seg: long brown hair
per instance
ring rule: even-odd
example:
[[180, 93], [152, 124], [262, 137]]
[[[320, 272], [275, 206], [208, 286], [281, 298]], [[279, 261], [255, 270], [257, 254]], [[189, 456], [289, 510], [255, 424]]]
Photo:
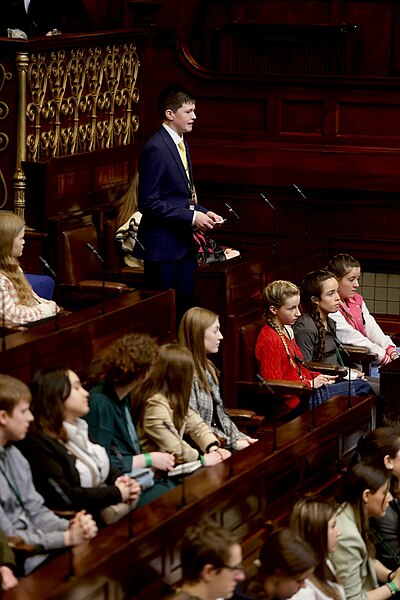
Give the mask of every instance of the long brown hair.
[[190, 350], [193, 357], [195, 374], [201, 387], [210, 393], [210, 387], [208, 382], [206, 372], [210, 372], [215, 382], [218, 383], [218, 377], [219, 373], [214, 364], [208, 359], [205, 349], [205, 331], [214, 324], [218, 317], [218, 315], [207, 309], [199, 307], [193, 307], [186, 312], [182, 318], [179, 329], [178, 336], [179, 343]]
[[338, 280], [342, 279], [346, 275], [354, 268], [361, 268], [359, 261], [349, 254], [342, 253], [336, 255], [330, 260], [328, 264], [327, 269], [335, 275]]
[[25, 225], [24, 220], [14, 213], [5, 213], [0, 215], [0, 270], [12, 283], [16, 291], [20, 303], [27, 306], [32, 306], [36, 304], [32, 289], [22, 272], [20, 266], [18, 259], [12, 255], [13, 246], [14, 240], [19, 233], [24, 229]]
[[158, 360], [151, 372], [148, 379], [141, 388], [140, 392], [142, 399], [142, 406], [140, 420], [143, 420], [145, 404], [146, 400], [155, 394], [160, 393], [166, 396], [173, 412], [173, 420], [175, 427], [179, 430], [181, 427], [188, 410], [194, 370], [194, 364], [191, 352], [186, 348], [178, 344], [166, 344], [160, 347]]
[[338, 583], [335, 576], [329, 567], [326, 560], [328, 556], [328, 522], [336, 514], [336, 505], [327, 501], [326, 499], [314, 497], [304, 497], [296, 502], [292, 510], [290, 520], [290, 527], [301, 537], [307, 541], [320, 561], [316, 567], [313, 574], [310, 579], [325, 595], [336, 600], [340, 600], [341, 597], [337, 589], [331, 584]]
[[383, 465], [379, 467], [368, 464], [362, 461], [347, 470], [342, 479], [341, 491], [338, 497], [339, 502], [349, 503], [353, 508], [356, 525], [367, 547], [368, 553], [373, 559], [375, 556], [375, 548], [369, 532], [369, 526], [367, 509], [364, 504], [363, 494], [366, 489], [373, 493], [377, 492], [379, 488], [390, 481], [390, 475]]
[[315, 324], [317, 329], [319, 338], [317, 352], [317, 360], [319, 361], [324, 358], [325, 348], [325, 340], [326, 330], [321, 318], [321, 316], [318, 305], [312, 298], [321, 298], [324, 282], [330, 279], [337, 279], [333, 273], [324, 269], [322, 270], [314, 271], [309, 273], [305, 276], [301, 286], [301, 300], [304, 313], [308, 314], [311, 317]]
[[68, 369], [62, 368], [49, 368], [37, 371], [32, 381], [31, 385], [32, 399], [31, 410], [35, 418], [33, 429], [37, 429], [56, 439], [67, 441], [68, 437], [63, 425], [64, 417], [64, 404], [71, 393], [71, 385], [68, 373]]

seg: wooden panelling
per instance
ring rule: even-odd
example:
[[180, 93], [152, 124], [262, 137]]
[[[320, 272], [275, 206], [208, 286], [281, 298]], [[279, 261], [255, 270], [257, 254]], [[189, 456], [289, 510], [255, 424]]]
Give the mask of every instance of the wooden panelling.
[[324, 107], [322, 102], [315, 102], [300, 100], [296, 101], [292, 100], [283, 100], [280, 105], [280, 130], [282, 134], [290, 133], [308, 136], [314, 136], [321, 137], [323, 130], [323, 109]]

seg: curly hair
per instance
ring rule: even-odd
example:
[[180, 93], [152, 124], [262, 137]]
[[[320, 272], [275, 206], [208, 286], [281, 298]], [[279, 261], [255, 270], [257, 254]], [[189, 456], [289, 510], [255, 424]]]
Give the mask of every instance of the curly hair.
[[22, 218], [13, 213], [5, 213], [0, 215], [0, 270], [12, 283], [17, 293], [20, 303], [26, 306], [32, 306], [36, 304], [32, 289], [22, 272], [17, 258], [12, 255], [14, 240], [24, 228], [25, 224]]
[[155, 340], [150, 335], [133, 333], [124, 336], [109, 346], [104, 355], [103, 364], [103, 370], [106, 382], [116, 385], [124, 385], [129, 384], [141, 378], [153, 367], [157, 360], [159, 349]]

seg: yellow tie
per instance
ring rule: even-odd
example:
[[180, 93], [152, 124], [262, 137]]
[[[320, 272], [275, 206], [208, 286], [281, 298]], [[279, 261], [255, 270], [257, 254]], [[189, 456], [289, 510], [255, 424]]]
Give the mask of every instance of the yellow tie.
[[185, 145], [183, 141], [179, 141], [178, 147], [182, 162], [184, 166], [188, 179], [190, 180], [186, 151]]

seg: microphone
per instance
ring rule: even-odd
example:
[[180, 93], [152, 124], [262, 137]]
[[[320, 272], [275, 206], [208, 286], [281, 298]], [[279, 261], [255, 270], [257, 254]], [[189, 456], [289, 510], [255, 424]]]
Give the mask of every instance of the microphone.
[[297, 185], [293, 183], [292, 185], [295, 189], [302, 197], [305, 201], [304, 206], [304, 236], [306, 240], [308, 237], [308, 206], [307, 197]]
[[[42, 256], [38, 256], [39, 260], [50, 273], [53, 277], [55, 281], [55, 285], [59, 284], [58, 283], [58, 278], [56, 273], [47, 261]], [[56, 308], [56, 311], [54, 319], [54, 331], [58, 331], [59, 328], [58, 321], [59, 312]], [[58, 293], [56, 293], [55, 296], [58, 300]]]
[[275, 217], [276, 211], [275, 213], [275, 208], [273, 205], [267, 198], [264, 194], [260, 192], [260, 195], [262, 198], [269, 206], [272, 210], [272, 253], [276, 253], [276, 224]]
[[[272, 451], [273, 453], [277, 451], [277, 433], [276, 412], [277, 408], [276, 407], [276, 402], [274, 402], [273, 405], [273, 418], [272, 420], [273, 430]], [[271, 395], [274, 395], [274, 392], [270, 386], [262, 376], [258, 373], [257, 372], [256, 376], [259, 381], [266, 389]]]
[[[183, 474], [181, 478], [182, 483], [181, 484], [181, 498], [180, 502], [177, 507], [178, 511], [183, 508], [187, 505], [186, 499], [185, 488], [185, 475]], [[183, 450], [184, 446], [183, 443], [183, 439], [179, 435], [174, 427], [168, 422], [164, 420], [163, 424], [173, 435], [179, 439], [181, 447], [181, 454], [183, 459]]]
[[229, 212], [235, 216], [239, 221], [240, 219], [240, 218], [238, 214], [234, 211], [232, 207], [230, 207], [228, 203], [224, 202], [226, 203], [224, 203]]
[[104, 259], [99, 253], [96, 249], [91, 243], [87, 242], [86, 246], [96, 257], [101, 263], [102, 267], [102, 282], [101, 301], [101, 305], [100, 314], [103, 315], [105, 314], [105, 263]]
[[57, 276], [55, 272], [46, 260], [41, 256], [38, 257], [40, 261], [44, 266], [50, 273], [53, 277], [55, 279], [57, 279]]
[[53, 487], [55, 491], [60, 497], [67, 506], [73, 506], [73, 504], [71, 500], [65, 493], [60, 486], [53, 478], [49, 477], [48, 480], [49, 484]]
[[104, 263], [104, 259], [103, 258], [98, 252], [93, 245], [88, 242], [87, 241], [86, 245], [89, 250], [98, 258], [98, 260]]
[[143, 251], [144, 252], [145, 252], [145, 248], [138, 238], [138, 233], [132, 229], [131, 231], [131, 235], [134, 240], [135, 240], [135, 244], [137, 243]]
[[296, 190], [303, 198], [305, 200], [307, 200], [307, 198], [300, 188], [295, 184], [294, 183], [292, 184], [293, 186]]

